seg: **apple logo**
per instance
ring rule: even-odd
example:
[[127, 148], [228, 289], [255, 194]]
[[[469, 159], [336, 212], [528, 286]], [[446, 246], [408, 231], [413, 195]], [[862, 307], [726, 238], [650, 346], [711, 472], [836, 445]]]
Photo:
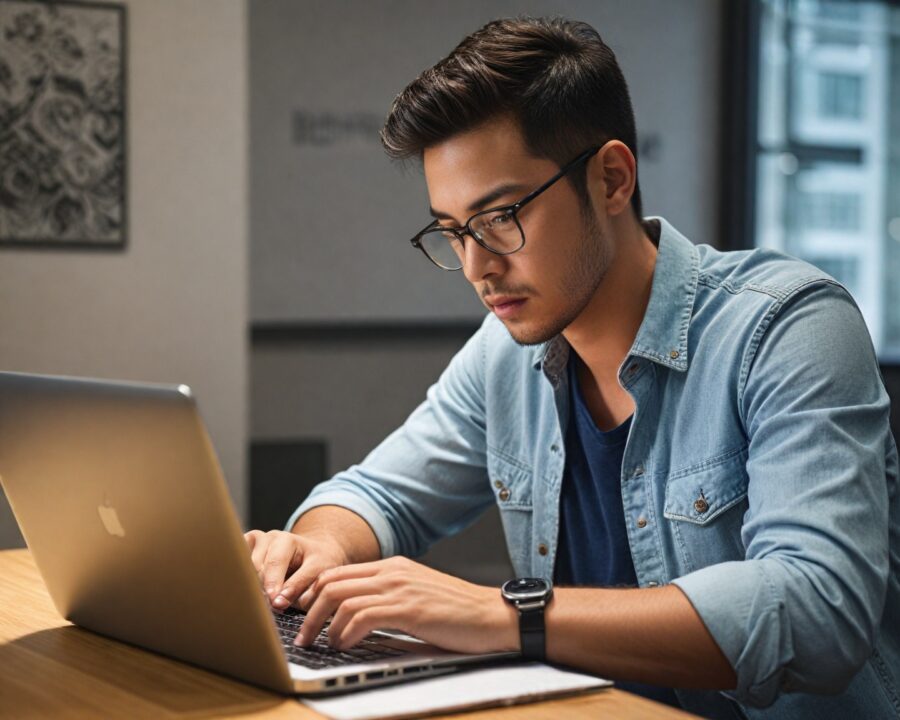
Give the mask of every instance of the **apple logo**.
[[107, 532], [111, 535], [118, 537], [125, 537], [125, 531], [120, 521], [117, 513], [115, 509], [110, 503], [107, 497], [104, 497], [104, 504], [97, 507], [102, 522]]

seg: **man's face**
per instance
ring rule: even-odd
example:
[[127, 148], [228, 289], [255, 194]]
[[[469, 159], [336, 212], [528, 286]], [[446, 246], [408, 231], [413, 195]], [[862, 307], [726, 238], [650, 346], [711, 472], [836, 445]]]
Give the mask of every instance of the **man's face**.
[[[572, 185], [564, 177], [521, 210], [518, 217], [525, 234], [525, 247], [511, 255], [502, 256], [489, 252], [466, 235], [463, 271], [483, 302], [502, 321], [515, 341], [524, 345], [543, 343], [561, 332], [580, 315], [600, 285], [612, 259], [612, 246], [606, 239], [592, 209], [583, 207]], [[424, 169], [432, 210], [443, 226], [460, 227], [476, 211], [516, 202], [560, 171], [554, 161], [529, 156], [517, 124], [501, 118], [424, 151]]]

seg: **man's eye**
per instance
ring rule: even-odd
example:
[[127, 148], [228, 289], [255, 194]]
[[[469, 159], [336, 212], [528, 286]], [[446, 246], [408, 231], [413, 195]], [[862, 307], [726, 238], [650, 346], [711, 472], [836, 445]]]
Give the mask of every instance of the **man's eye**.
[[510, 228], [514, 228], [515, 226], [512, 212], [508, 211], [503, 211], [486, 218], [486, 228], [496, 232], [505, 231]]

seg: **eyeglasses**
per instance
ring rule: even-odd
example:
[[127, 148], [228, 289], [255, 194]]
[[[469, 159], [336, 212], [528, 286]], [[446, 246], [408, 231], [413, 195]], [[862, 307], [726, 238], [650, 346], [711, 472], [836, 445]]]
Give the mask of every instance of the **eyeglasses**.
[[514, 204], [483, 210], [470, 217], [462, 227], [452, 228], [441, 226], [438, 220], [432, 222], [411, 240], [411, 244], [422, 251], [430, 261], [444, 270], [453, 271], [462, 269], [465, 255], [464, 235], [468, 235], [483, 248], [498, 255], [508, 255], [518, 251], [525, 245], [525, 235], [517, 215], [520, 210], [576, 167], [587, 160], [599, 150], [600, 145], [589, 149], [562, 167], [560, 171], [545, 183]]

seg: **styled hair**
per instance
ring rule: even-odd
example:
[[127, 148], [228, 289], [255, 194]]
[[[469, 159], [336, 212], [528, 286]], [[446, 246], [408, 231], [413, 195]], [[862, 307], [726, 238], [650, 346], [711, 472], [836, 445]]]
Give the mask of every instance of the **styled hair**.
[[[589, 148], [614, 139], [621, 140], [637, 158], [637, 142], [634, 115], [627, 85], [613, 51], [604, 43], [595, 29], [586, 23], [559, 18], [520, 17], [494, 20], [462, 40], [448, 56], [423, 72], [395, 98], [380, 135], [386, 154], [395, 159], [421, 158], [424, 150], [502, 115], [509, 115], [519, 124], [528, 151], [536, 157], [549, 158], [561, 166]], [[584, 165], [568, 176], [583, 202], [589, 202]], [[642, 220], [642, 205], [637, 182], [630, 202], [637, 218]]]

